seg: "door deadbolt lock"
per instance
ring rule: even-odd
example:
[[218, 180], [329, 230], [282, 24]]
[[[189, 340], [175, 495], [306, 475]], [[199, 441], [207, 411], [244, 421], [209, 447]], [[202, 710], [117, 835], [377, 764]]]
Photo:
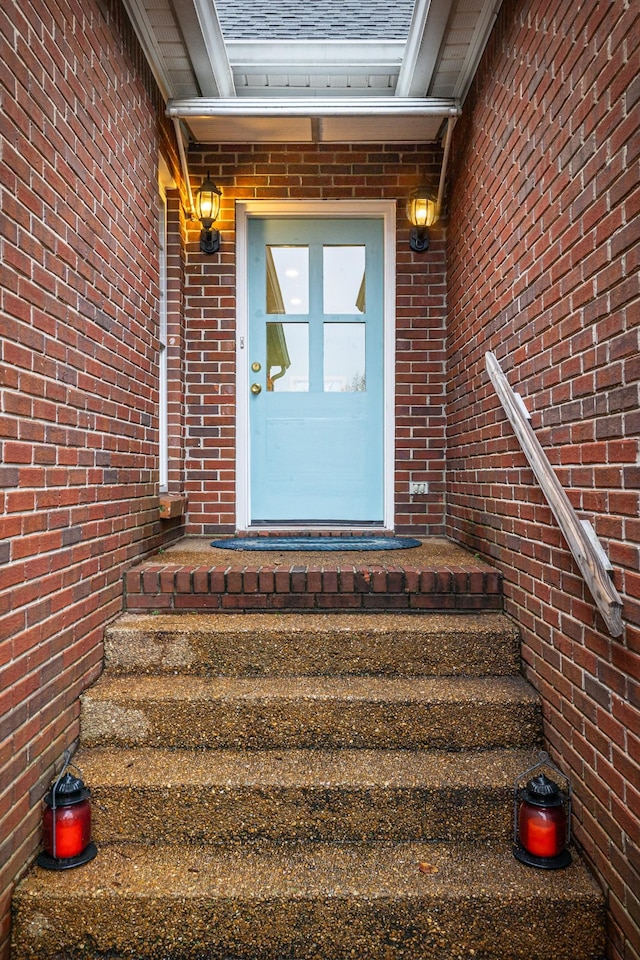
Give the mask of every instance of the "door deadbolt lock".
[[251, 370], [254, 372], [259, 372], [261, 369], [261, 365], [260, 363], [256, 361], [251, 364]]
[[262, 389], [261, 385], [257, 383], [252, 383], [250, 389], [252, 394], [256, 395], [260, 394]]

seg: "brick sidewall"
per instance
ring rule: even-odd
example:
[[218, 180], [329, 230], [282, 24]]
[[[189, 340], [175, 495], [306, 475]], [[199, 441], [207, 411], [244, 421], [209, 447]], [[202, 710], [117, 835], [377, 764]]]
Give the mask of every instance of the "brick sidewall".
[[[397, 221], [395, 530], [435, 535], [444, 533], [445, 355], [446, 298], [444, 229], [440, 224], [431, 230], [432, 244], [428, 253], [416, 254], [409, 249], [409, 227], [405, 212], [405, 199], [426, 174], [438, 181], [441, 151], [414, 145], [275, 145], [211, 147], [190, 152], [189, 167], [195, 191], [208, 171], [223, 193], [219, 226], [222, 238], [221, 253], [209, 257], [198, 252], [199, 224], [195, 225], [189, 237], [185, 321], [186, 353], [186, 487], [189, 499], [188, 533], [206, 535], [236, 530], [235, 495], [235, 383], [236, 291], [234, 206], [237, 199], [398, 199]], [[410, 496], [410, 481], [429, 483], [427, 495]]]
[[157, 501], [158, 359], [157, 156], [166, 132], [156, 119], [162, 107], [118, 0], [8, 2], [0, 13], [1, 157], [0, 432], [0, 957], [7, 957], [10, 896], [13, 882], [35, 850], [40, 838], [41, 799], [64, 748], [78, 737], [78, 695], [100, 672], [103, 625], [122, 609], [122, 573], [137, 556], [163, 541]]
[[[547, 737], [556, 758], [573, 779], [575, 788], [575, 835], [608, 895], [612, 958], [640, 957], [640, 792], [640, 546], [638, 440], [640, 433], [639, 375], [640, 95], [640, 23], [638, 5], [624, 1], [572, 3], [561, 0], [506, 0], [455, 134], [448, 255], [449, 330], [448, 467], [449, 535], [490, 558], [504, 573], [507, 611], [522, 625], [524, 671], [543, 695]], [[484, 354], [493, 350], [514, 389], [524, 395], [538, 437], [579, 515], [591, 520], [614, 566], [614, 581], [624, 600], [625, 632], [618, 640], [609, 636], [507, 422], [486, 373]]]

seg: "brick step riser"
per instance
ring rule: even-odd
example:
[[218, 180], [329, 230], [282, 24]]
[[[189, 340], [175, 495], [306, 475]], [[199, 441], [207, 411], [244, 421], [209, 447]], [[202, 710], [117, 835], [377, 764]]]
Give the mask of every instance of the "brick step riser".
[[498, 611], [503, 607], [502, 597], [497, 595], [481, 596], [466, 593], [452, 594], [391, 594], [385, 593], [353, 594], [181, 594], [152, 593], [148, 594], [126, 594], [126, 608], [128, 612], [145, 614], [154, 611], [163, 612], [207, 613], [212, 611], [233, 613], [244, 612], [284, 613], [301, 611], [335, 613], [372, 612], [405, 612], [409, 611], [438, 613], [493, 610]]
[[[208, 960], [219, 957], [231, 960], [346, 960], [357, 956], [373, 960], [466, 960], [472, 956], [484, 960], [568, 958], [575, 960], [593, 960], [602, 954], [603, 914], [591, 904], [552, 904], [541, 896], [537, 904], [515, 898], [500, 900], [484, 896], [481, 889], [476, 897], [434, 896], [372, 900], [341, 897], [245, 900], [231, 893], [226, 898], [177, 898], [166, 901], [122, 895], [118, 899], [118, 935], [113, 934], [113, 896], [81, 904], [66, 904], [52, 917], [45, 942], [17, 944], [13, 960], [63, 960], [55, 942], [65, 943], [64, 960], [132, 960]], [[34, 928], [34, 916], [17, 916], [17, 925]]]
[[126, 607], [130, 612], [171, 611], [193, 612], [220, 611], [324, 611], [328, 612], [362, 610], [470, 611], [502, 609], [502, 578], [498, 572], [460, 569], [429, 571], [415, 569], [357, 568], [347, 564], [342, 568], [323, 569], [310, 566], [290, 567], [263, 562], [234, 569], [229, 565], [211, 568], [156, 564], [130, 570], [125, 576]]
[[165, 844], [199, 843], [214, 844], [261, 840], [278, 842], [301, 841], [354, 842], [365, 841], [477, 841], [499, 839], [508, 844], [513, 828], [512, 786], [474, 788], [457, 786], [375, 787], [308, 785], [290, 788], [275, 786], [228, 787], [221, 783], [214, 786], [155, 789], [92, 786], [94, 805], [93, 837], [99, 843], [119, 842]]
[[82, 706], [81, 739], [83, 746], [137, 746], [200, 749], [346, 748], [433, 749], [459, 751], [514, 746], [535, 746], [541, 743], [541, 710], [535, 703], [417, 703], [393, 705], [351, 701], [256, 704], [230, 700], [221, 701], [158, 702], [97, 700], [86, 694]]

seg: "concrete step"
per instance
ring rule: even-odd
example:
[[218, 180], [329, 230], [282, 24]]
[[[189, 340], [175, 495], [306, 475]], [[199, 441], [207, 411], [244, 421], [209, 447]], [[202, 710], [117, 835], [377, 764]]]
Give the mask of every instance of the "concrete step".
[[496, 750], [458, 754], [438, 751], [392, 750], [339, 750], [197, 751], [98, 748], [80, 751], [77, 762], [94, 797], [94, 837], [99, 843], [126, 839], [138, 843], [223, 842], [245, 840], [326, 840], [330, 841], [501, 838], [506, 842], [512, 831], [514, 779], [538, 759], [533, 750]]
[[454, 678], [306, 677], [291, 678], [117, 677], [104, 676], [82, 697], [81, 734], [84, 746], [106, 745], [193, 748], [372, 748], [464, 750], [540, 744], [542, 732], [539, 696], [521, 677], [483, 678]]
[[243, 614], [125, 615], [107, 629], [105, 639], [105, 663], [109, 674], [168, 674], [229, 676], [371, 675], [386, 676], [494, 676], [519, 674], [519, 634], [513, 623], [499, 612], [471, 614]]
[[603, 955], [604, 907], [602, 894], [577, 859], [563, 871], [540, 871], [523, 866], [512, 857], [508, 841], [489, 844], [311, 844], [204, 847], [194, 844], [165, 847], [114, 844], [100, 849], [97, 859], [79, 869], [56, 874], [36, 868], [14, 893], [13, 960], [195, 960], [223, 957], [235, 960], [346, 960], [357, 956], [375, 960], [470, 960], [595, 960]]

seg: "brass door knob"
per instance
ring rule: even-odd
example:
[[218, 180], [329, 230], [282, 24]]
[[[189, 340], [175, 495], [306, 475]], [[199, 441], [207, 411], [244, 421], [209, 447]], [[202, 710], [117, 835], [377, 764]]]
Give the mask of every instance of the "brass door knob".
[[250, 389], [252, 394], [257, 395], [260, 393], [262, 389], [261, 385], [257, 383], [252, 383]]

